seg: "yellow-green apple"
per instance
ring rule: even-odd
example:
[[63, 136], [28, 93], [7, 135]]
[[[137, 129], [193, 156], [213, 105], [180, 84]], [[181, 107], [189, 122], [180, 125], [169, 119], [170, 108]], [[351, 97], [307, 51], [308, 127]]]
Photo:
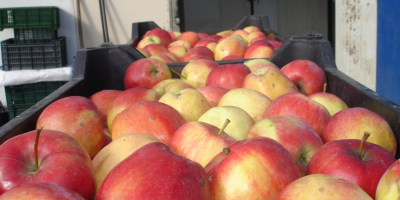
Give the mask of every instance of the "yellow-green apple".
[[242, 88], [243, 86], [243, 82], [248, 74], [251, 72], [249, 68], [243, 64], [242, 63], [239, 63], [235, 64], [230, 64], [220, 65], [212, 70], [211, 71], [208, 76], [206, 82], [206, 86], [217, 86], [225, 88], [229, 90], [237, 88]]
[[223, 127], [219, 128], [210, 124], [204, 122], [192, 121], [194, 122], [189, 122], [180, 127], [174, 134], [171, 139], [169, 146], [172, 150], [178, 154], [198, 163], [205, 167], [212, 158], [219, 153], [224, 148], [237, 141], [223, 132]]
[[272, 100], [273, 100], [282, 95], [287, 93], [298, 92], [296, 85], [279, 70], [275, 67], [271, 66], [265, 66], [267, 67], [262, 67], [248, 74], [243, 82], [243, 88], [253, 89], [262, 93]]
[[238, 141], [244, 139], [247, 133], [254, 123], [254, 121], [248, 113], [242, 109], [238, 107], [234, 106], [220, 106], [211, 108], [200, 117], [197, 121], [208, 123], [217, 127], [222, 127], [226, 120], [227, 119], [231, 120], [228, 126], [224, 129], [225, 133], [232, 137]]
[[208, 102], [202, 94], [195, 89], [191, 88], [187, 88], [179, 91], [170, 91], [164, 94], [159, 100], [159, 102], [166, 104], [172, 107], [178, 111], [184, 118], [187, 122], [196, 121], [198, 120], [200, 116], [210, 109]]
[[256, 32], [252, 32], [247, 35], [246, 38], [243, 39], [248, 43], [246, 44], [250, 44], [251, 40], [255, 38], [267, 38], [265, 34], [263, 32], [259, 31], [254, 31]]
[[193, 60], [193, 57], [198, 56], [205, 56], [211, 58], [211, 60], [214, 60], [214, 55], [213, 50], [212, 52], [209, 48], [202, 46], [197, 46], [199, 47], [194, 47], [188, 51], [185, 55], [183, 59], [184, 62], [189, 62], [187, 61]]
[[179, 112], [170, 106], [166, 104], [160, 102], [154, 101], [140, 101], [136, 102], [116, 116], [113, 122], [112, 127], [112, 139], [114, 140], [123, 135], [131, 133], [146, 133], [152, 135], [158, 139], [163, 143], [168, 144], [173, 133], [181, 126], [186, 123], [186, 121]]
[[211, 38], [217, 41], [223, 37], [219, 35], [217, 35], [213, 34], [215, 35], [211, 35], [206, 38]]
[[141, 49], [145, 49], [143, 48], [150, 44], [160, 44], [162, 43], [160, 38], [156, 36], [151, 36], [147, 37], [146, 37], [142, 39], [141, 39], [136, 47]]
[[147, 58], [151, 56], [151, 54], [146, 50], [142, 48], [136, 48], [141, 54]]
[[[169, 52], [173, 53], [174, 55], [178, 57], [182, 57], [183, 58], [187, 52], [187, 51], [186, 47], [182, 46], [172, 46], [168, 47]], [[179, 62], [178, 60], [177, 62]]]
[[369, 195], [374, 199], [378, 183], [381, 178], [386, 171], [396, 160], [393, 155], [381, 146], [367, 142], [368, 135], [366, 134], [362, 140], [356, 139], [349, 139], [337, 140], [326, 143], [320, 147], [311, 159], [307, 167], [307, 174], [325, 174], [338, 177], [353, 182], [359, 186]]
[[241, 108], [249, 114], [255, 122], [256, 122], [262, 119], [265, 112], [267, 108], [270, 104], [271, 100], [263, 94], [255, 90], [244, 88], [237, 88], [231, 90], [224, 95], [219, 101], [218, 106], [235, 106]]
[[185, 50], [189, 50], [193, 47], [189, 42], [182, 40], [178, 40], [173, 42], [169, 45], [168, 44], [168, 48], [173, 47], [179, 46], [183, 46], [187, 49]]
[[201, 32], [199, 32], [197, 33], [201, 40], [207, 38], [209, 35], [207, 33]]
[[230, 36], [232, 32], [232, 30], [223, 30], [225, 31], [221, 31], [215, 34], [216, 35], [223, 37]]
[[44, 199], [49, 200], [53, 199], [56, 200], [85, 200], [79, 194], [67, 188], [60, 185], [49, 183], [26, 183], [28, 184], [19, 185], [7, 191], [0, 196], [0, 200], [42, 200]]
[[259, 58], [267, 58], [271, 57], [274, 53], [274, 48], [268, 43], [262, 40], [258, 40], [260, 41], [253, 42], [246, 50], [243, 57], [246, 59]]
[[[246, 31], [239, 29], [234, 31], [229, 35], [240, 35], [243, 39], [246, 38], [249, 33]], [[247, 42], [245, 40], [245, 42], [247, 46]]]
[[373, 200], [366, 192], [357, 185], [349, 181], [336, 177], [323, 174], [311, 174], [313, 175], [308, 175], [294, 181], [289, 184], [284, 188], [283, 188], [275, 199], [278, 200], [338, 200]]
[[109, 107], [113, 101], [122, 91], [118, 90], [103, 90], [98, 92], [97, 92], [90, 96], [89, 99], [95, 104], [101, 120], [103, 127], [107, 127], [107, 115]]
[[108, 110], [107, 121], [107, 126], [111, 131], [112, 129], [112, 124], [115, 117], [124, 110], [131, 106], [134, 103], [140, 101], [146, 100], [157, 101], [161, 98], [162, 94], [159, 93], [155, 90], [145, 87], [139, 86], [122, 91], [112, 102], [109, 106]]
[[193, 87], [196, 88], [204, 87], [206, 84], [207, 78], [210, 72], [215, 68], [219, 66], [220, 65], [216, 62], [211, 60], [201, 59], [197, 59], [199, 60], [193, 60], [186, 64], [182, 70], [181, 76], [181, 80], [185, 81]]
[[205, 168], [210, 184], [211, 192], [213, 199], [247, 199], [250, 197], [253, 199], [275, 199], [275, 197], [285, 186], [301, 177], [298, 167], [291, 156], [284, 147], [277, 142], [269, 138], [263, 137], [256, 137], [236, 142], [224, 149], [224, 151], [216, 155]]
[[322, 140], [318, 134], [313, 128], [303, 121], [293, 117], [285, 115], [280, 115], [263, 119], [255, 123], [247, 133], [246, 138], [250, 138], [257, 137], [261, 136], [270, 138], [280, 143], [291, 155], [297, 164], [302, 176], [305, 176], [306, 168], [311, 158], [314, 154], [323, 144]]
[[333, 94], [324, 92], [318, 92], [310, 95], [308, 97], [317, 102], [323, 105], [329, 112], [331, 116], [332, 116], [338, 112], [340, 111], [348, 108], [347, 104], [340, 98], [337, 96]]
[[129, 133], [131, 134], [126, 134], [112, 141], [109, 145], [105, 147], [93, 158], [92, 162], [94, 170], [95, 175], [96, 187], [96, 191], [99, 189], [103, 181], [108, 174], [113, 168], [130, 155], [143, 146], [149, 143], [155, 142], [159, 142], [161, 141], [151, 135], [144, 133]]
[[324, 86], [327, 82], [324, 70], [315, 63], [311, 61], [307, 60], [294, 60], [282, 67], [281, 70], [292, 82], [296, 84], [300, 92], [308, 96], [314, 93], [323, 92]]
[[387, 150], [394, 155], [396, 155], [397, 145], [396, 138], [390, 126], [386, 120], [379, 115], [367, 109], [359, 107], [353, 107], [338, 112], [329, 119], [326, 124], [321, 136], [322, 140], [325, 142], [342, 139], [358, 139], [362, 137], [365, 131], [369, 132], [371, 135], [368, 141], [381, 146]]
[[265, 118], [278, 115], [288, 115], [300, 119], [308, 124], [321, 136], [324, 126], [327, 122], [331, 116], [325, 107], [317, 102], [314, 101], [303, 94], [296, 92], [285, 94], [280, 96], [271, 102], [266, 111], [264, 115], [264, 119]]
[[152, 89], [156, 91], [160, 94], [163, 95], [168, 92], [171, 91], [172, 91], [176, 92], [187, 88], [193, 88], [193, 87], [184, 81], [179, 79], [167, 79], [160, 82], [152, 88]]
[[173, 40], [174, 42], [178, 36], [181, 35], [181, 32], [175, 31], [170, 31], [169, 33], [171, 37]]
[[211, 199], [210, 189], [209, 188], [210, 184], [203, 167], [199, 164], [181, 156], [172, 151], [168, 146], [162, 143], [157, 142], [146, 145], [136, 151], [111, 170], [103, 182], [96, 196], [97, 200], [108, 199], [174, 199]]
[[217, 106], [219, 102], [223, 95], [224, 95], [230, 90], [221, 87], [215, 86], [205, 86], [203, 87], [197, 88], [197, 92], [198, 90], [207, 100], [211, 108]]
[[105, 138], [101, 119], [93, 102], [87, 98], [79, 96], [68, 96], [70, 97], [65, 97], [54, 102], [47, 106], [40, 115], [35, 126], [42, 126], [46, 129], [59, 131], [70, 135], [80, 143], [88, 153], [92, 159], [101, 149], [103, 147]]
[[213, 52], [215, 52], [215, 47], [216, 47], [218, 42], [216, 40], [209, 38], [207, 39], [203, 39], [196, 43], [197, 44], [193, 47], [203, 46], [206, 47], [212, 51]]
[[85, 199], [93, 199], [95, 195], [95, 185], [93, 167], [89, 155], [79, 142], [72, 137], [62, 132], [51, 130], [41, 130], [39, 127], [38, 130], [25, 133], [14, 137], [3, 143], [0, 147], [0, 196], [6, 191], [23, 184], [30, 183], [51, 183], [63, 186], [77, 193]]
[[245, 26], [247, 27], [243, 28], [243, 30], [249, 33], [255, 32], [259, 31], [257, 32], [261, 32], [261, 29], [257, 28], [259, 27], [253, 26]]
[[279, 69], [276, 65], [269, 61], [269, 60], [261, 58], [257, 58], [259, 59], [253, 59], [245, 61], [244, 63], [251, 71], [252, 72], [260, 68], [268, 66], [277, 67], [275, 68]]
[[233, 36], [229, 36], [221, 41], [222, 40], [220, 40], [215, 48], [214, 53], [215, 51], [215, 60], [219, 61], [220, 60], [227, 56], [232, 55], [242, 56], [242, 58], [244, 54], [246, 49], [246, 45], [244, 39], [239, 35], [231, 35]]
[[400, 177], [400, 161], [398, 160], [397, 160], [388, 168], [381, 178], [378, 184], [376, 191], [375, 199], [378, 200], [386, 200], [399, 199], [400, 195], [400, 190], [399, 192], [400, 185], [399, 181]]
[[240, 60], [245, 59], [241, 56], [233, 55], [229, 55], [221, 59], [221, 61], [226, 60]]
[[152, 58], [162, 61], [166, 63], [175, 63], [175, 61], [173, 60], [168, 56], [162, 53], [158, 53], [153, 55], [149, 58]]
[[172, 78], [172, 75], [167, 65], [163, 62], [159, 60], [152, 58], [143, 58], [145, 59], [140, 59], [133, 62], [127, 69], [125, 73], [124, 80], [125, 89], [134, 88], [132, 87], [142, 86], [151, 88], [158, 83], [163, 80]]
[[146, 46], [143, 49], [147, 50], [150, 54], [150, 55], [154, 55], [158, 53], [164, 52], [168, 52], [167, 46], [166, 48], [164, 45], [160, 44], [150, 44]]
[[180, 41], [181, 40], [186, 41], [190, 43], [193, 48], [195, 45], [200, 39], [199, 35], [195, 32], [191, 31], [186, 31], [184, 32], [176, 38], [176, 41]]
[[156, 36], [161, 39], [161, 44], [163, 44], [166, 48], [172, 41], [173, 43], [173, 40], [171, 36], [168, 31], [165, 30], [160, 28], [154, 28], [149, 32], [147, 33], [145, 38], [151, 36]]

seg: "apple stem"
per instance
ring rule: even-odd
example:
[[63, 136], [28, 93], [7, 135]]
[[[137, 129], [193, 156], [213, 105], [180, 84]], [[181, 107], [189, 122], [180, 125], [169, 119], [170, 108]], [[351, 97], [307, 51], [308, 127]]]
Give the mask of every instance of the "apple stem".
[[223, 150], [224, 154], [227, 156], [230, 152], [230, 148], [228, 147], [224, 147]]
[[323, 93], [326, 93], [327, 85], [327, 83], [324, 83], [323, 88]]
[[37, 150], [38, 142], [41, 130], [42, 130], [42, 126], [38, 126], [36, 132], [34, 147], [34, 151], [35, 163], [35, 171], [38, 171], [39, 170], [38, 159], [38, 155]]
[[171, 71], [176, 74], [180, 77], [184, 79], [186, 79], [186, 77], [182, 75], [178, 72], [171, 68], [169, 68], [170, 70]]
[[362, 139], [360, 144], [359, 153], [357, 157], [360, 159], [361, 159], [364, 147], [364, 145], [366, 141], [370, 135], [370, 133], [366, 131], [365, 130], [364, 135]]
[[226, 120], [222, 127], [218, 133], [218, 136], [220, 136], [220, 135], [226, 127], [230, 122], [230, 121], [231, 120], [227, 119]]
[[275, 34], [271, 33], [266, 37], [269, 39], [271, 39], [272, 35], [273, 37], [274, 35]]

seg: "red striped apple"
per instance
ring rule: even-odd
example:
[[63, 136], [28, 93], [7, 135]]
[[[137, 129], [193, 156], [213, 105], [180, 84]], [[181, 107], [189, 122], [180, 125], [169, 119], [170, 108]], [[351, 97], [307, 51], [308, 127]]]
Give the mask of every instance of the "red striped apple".
[[221, 87], [215, 86], [207, 86], [198, 88], [197, 89], [207, 100], [211, 108], [217, 106], [219, 102], [223, 95], [224, 95], [230, 90]]
[[29, 183], [27, 184], [19, 185], [9, 190], [0, 196], [0, 200], [11, 200], [9, 199], [16, 200], [41, 200], [45, 199], [68, 200], [85, 200], [79, 194], [71, 190], [60, 185], [53, 184], [49, 183]]
[[230, 64], [220, 65], [212, 70], [207, 77], [206, 86], [216, 86], [225, 88], [229, 90], [237, 88], [242, 88], [243, 86], [243, 82], [247, 75], [250, 74], [250, 69], [242, 63], [237, 63], [239, 64]]

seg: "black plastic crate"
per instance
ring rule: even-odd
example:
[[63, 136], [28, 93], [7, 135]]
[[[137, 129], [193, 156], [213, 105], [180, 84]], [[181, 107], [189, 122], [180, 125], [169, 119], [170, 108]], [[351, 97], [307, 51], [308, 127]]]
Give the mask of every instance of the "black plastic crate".
[[66, 41], [65, 37], [60, 37], [54, 41], [53, 39], [50, 43], [32, 44], [16, 44], [16, 39], [9, 39], [1, 42], [2, 53], [3, 69], [5, 71], [17, 70], [34, 69], [46, 69], [63, 67], [67, 64], [66, 45]]
[[59, 16], [59, 7], [20, 7], [16, 8], [0, 8], [0, 31], [6, 28], [49, 28], [54, 30], [58, 29], [60, 25]]
[[58, 38], [58, 32], [59, 31], [48, 28], [23, 28], [19, 29], [14, 29], [14, 42], [17, 44], [32, 44], [49, 43]]

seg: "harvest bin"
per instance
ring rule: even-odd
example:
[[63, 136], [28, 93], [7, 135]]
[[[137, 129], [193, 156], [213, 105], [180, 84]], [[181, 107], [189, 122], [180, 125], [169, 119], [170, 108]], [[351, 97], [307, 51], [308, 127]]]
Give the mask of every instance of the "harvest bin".
[[[12, 137], [35, 129], [36, 122], [40, 114], [48, 105], [57, 100], [64, 97], [77, 95], [81, 96], [88, 97], [97, 92], [106, 89], [111, 89], [124, 90], [124, 75], [126, 70], [135, 59], [131, 55], [135, 53], [129, 45], [120, 45], [81, 50], [77, 52], [75, 65], [73, 73], [73, 78], [60, 88], [19, 115], [0, 128], [0, 145], [8, 139]], [[400, 144], [400, 110], [399, 106], [362, 85], [338, 70], [335, 63], [332, 49], [328, 41], [317, 39], [305, 39], [293, 38], [284, 43], [280, 49], [270, 58], [271, 62], [275, 63], [278, 67], [282, 67], [286, 64], [296, 59], [306, 59], [315, 62], [325, 70], [328, 84], [327, 92], [332, 93], [340, 97], [351, 107], [364, 107], [380, 115], [387, 120], [396, 136], [398, 144]], [[172, 68], [180, 72], [186, 63], [167, 64]], [[400, 145], [398, 145], [396, 158], [400, 158]]]

